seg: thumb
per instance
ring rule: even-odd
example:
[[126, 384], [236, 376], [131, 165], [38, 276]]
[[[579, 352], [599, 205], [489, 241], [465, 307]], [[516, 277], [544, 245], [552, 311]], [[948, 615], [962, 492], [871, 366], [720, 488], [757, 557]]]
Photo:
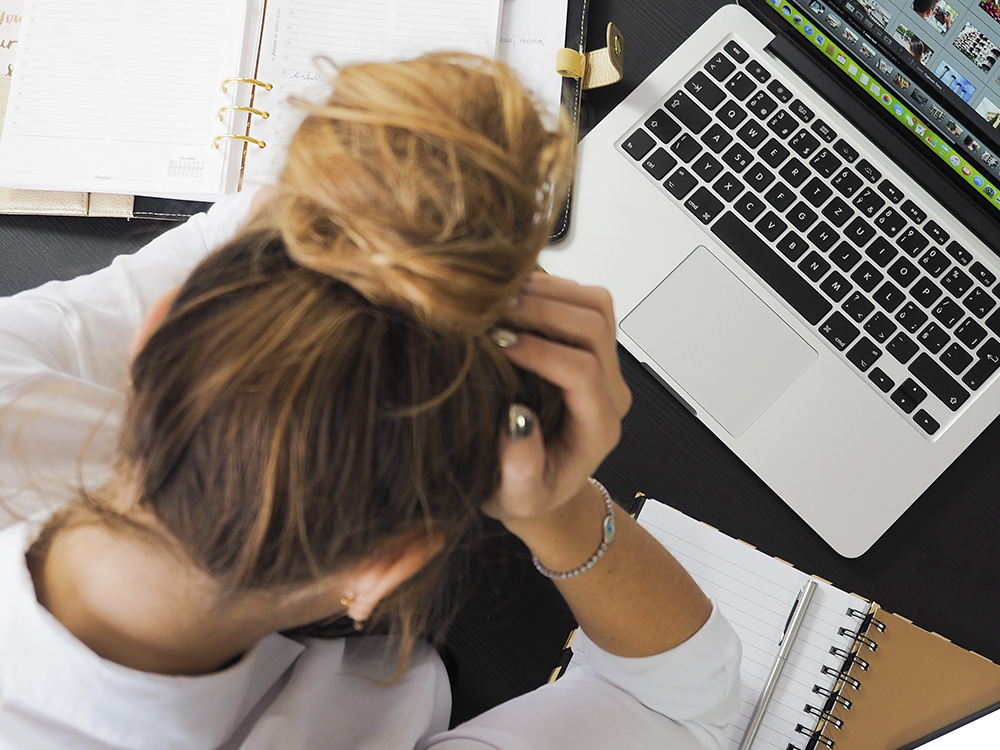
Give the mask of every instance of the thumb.
[[499, 452], [500, 468], [500, 486], [494, 498], [484, 505], [483, 510], [489, 516], [500, 519], [530, 514], [533, 509], [533, 502], [544, 479], [545, 465], [545, 449], [538, 418], [532, 410], [521, 404], [512, 404], [502, 432]]

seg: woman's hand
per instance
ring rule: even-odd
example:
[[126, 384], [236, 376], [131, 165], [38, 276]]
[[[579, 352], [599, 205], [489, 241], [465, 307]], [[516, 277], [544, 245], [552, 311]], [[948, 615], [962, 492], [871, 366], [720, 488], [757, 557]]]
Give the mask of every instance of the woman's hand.
[[[483, 512], [502, 521], [516, 534], [518, 527], [556, 511], [586, 490], [588, 478], [620, 440], [621, 420], [631, 405], [631, 394], [621, 374], [617, 355], [614, 314], [610, 294], [602, 288], [588, 287], [542, 273], [534, 273], [516, 307], [509, 316], [510, 323], [519, 330], [516, 343], [504, 348], [513, 363], [540, 376], [562, 388], [566, 409], [561, 432], [544, 444], [536, 416], [518, 404], [512, 407], [513, 423], [525, 418], [533, 429], [524, 437], [504, 436], [501, 452], [501, 485], [496, 497], [486, 504]], [[503, 331], [495, 338], [503, 340], [508, 332]]]

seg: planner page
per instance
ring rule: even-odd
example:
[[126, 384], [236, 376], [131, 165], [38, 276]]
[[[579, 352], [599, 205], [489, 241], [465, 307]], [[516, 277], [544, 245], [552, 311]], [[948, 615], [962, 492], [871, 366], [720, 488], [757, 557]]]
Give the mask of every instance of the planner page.
[[303, 116], [302, 110], [289, 101], [290, 97], [310, 99], [322, 96], [326, 70], [316, 63], [317, 56], [325, 56], [337, 64], [405, 59], [433, 50], [455, 50], [474, 53], [493, 58], [496, 54], [502, 0], [335, 0], [326, 3], [319, 0], [268, 0], [257, 77], [273, 86], [270, 92], [258, 86], [254, 99], [254, 107], [268, 113], [268, 119], [253, 118], [250, 135], [266, 144], [263, 148], [250, 147], [246, 161], [244, 183], [248, 185], [274, 183], [279, 175], [290, 140]]
[[223, 191], [228, 148], [214, 148], [215, 136], [232, 131], [233, 117], [225, 112], [221, 122], [217, 115], [221, 107], [236, 102], [237, 88], [222, 93], [221, 81], [239, 72], [249, 0], [105, 0], [87, 4], [76, 0], [25, 0], [18, 55], [0, 148], [0, 184], [8, 187], [136, 194], [163, 197], [215, 200]]
[[518, 77], [553, 118], [557, 117], [560, 109], [563, 84], [563, 78], [556, 70], [557, 51], [565, 46], [568, 10], [567, 0], [534, 0], [528, 3], [521, 0], [504, 0], [498, 54], [498, 58], [513, 68]]
[[[728, 748], [738, 748], [765, 682], [775, 662], [781, 637], [799, 593], [810, 577], [787, 564], [655, 500], [647, 499], [638, 521], [679, 560], [734, 627], [743, 645], [741, 711], [727, 732]], [[800, 725], [811, 731], [818, 717], [807, 713], [805, 706], [822, 708], [826, 699], [813, 689], [831, 690], [844, 660], [831, 650], [850, 651], [854, 641], [839, 631], [856, 632], [862, 621], [847, 610], [868, 612], [868, 602], [820, 580], [751, 750], [783, 750], [806, 747], [809, 737], [795, 729]]]

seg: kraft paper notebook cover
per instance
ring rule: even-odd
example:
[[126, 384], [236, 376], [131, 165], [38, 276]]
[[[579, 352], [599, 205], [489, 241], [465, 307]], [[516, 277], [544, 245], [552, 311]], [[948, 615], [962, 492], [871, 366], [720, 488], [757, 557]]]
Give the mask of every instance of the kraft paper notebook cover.
[[[756, 750], [802, 750], [827, 747], [839, 750], [893, 750], [1000, 700], [1000, 666], [912, 624], [902, 617], [881, 611], [877, 604], [820, 581], [751, 749]], [[675, 555], [731, 622], [743, 642], [741, 713], [727, 732], [727, 750], [738, 748], [764, 683], [777, 655], [779, 642], [798, 593], [811, 577], [783, 562], [659, 502], [646, 499], [638, 521]], [[575, 653], [569, 669], [583, 662]]]

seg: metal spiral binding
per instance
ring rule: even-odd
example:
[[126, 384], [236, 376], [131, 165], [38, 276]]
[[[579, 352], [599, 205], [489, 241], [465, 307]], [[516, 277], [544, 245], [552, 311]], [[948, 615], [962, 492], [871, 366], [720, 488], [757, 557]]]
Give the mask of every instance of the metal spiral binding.
[[810, 744], [817, 743], [822, 744], [828, 748], [833, 748], [835, 744], [834, 740], [826, 736], [819, 731], [812, 729], [801, 724], [797, 724], [795, 731], [810, 738]]
[[866, 623], [870, 626], [874, 626], [880, 633], [885, 631], [886, 627], [884, 623], [877, 619], [873, 616], [863, 611], [852, 608], [848, 608], [847, 615], [862, 620], [862, 624]]
[[840, 635], [848, 637], [857, 642], [868, 647], [871, 652], [877, 651], [878, 645], [876, 642], [871, 639], [859, 629], [857, 632], [842, 627], [837, 631]]
[[[833, 645], [830, 650], [831, 654], [843, 659], [845, 663], [845, 667], [849, 667], [852, 664], [857, 664], [863, 671], [867, 671], [869, 667], [869, 662], [861, 658], [855, 653]], [[841, 671], [846, 671], [843, 667]]]
[[828, 722], [838, 729], [842, 729], [844, 724], [843, 720], [835, 716], [831, 713], [821, 708], [816, 707], [807, 703], [803, 710], [807, 713], [818, 717]]
[[837, 704], [843, 706], [845, 710], [850, 710], [853, 706], [853, 702], [836, 691], [830, 690], [818, 685], [813, 685], [813, 692], [822, 696], [828, 699], [828, 703]]

